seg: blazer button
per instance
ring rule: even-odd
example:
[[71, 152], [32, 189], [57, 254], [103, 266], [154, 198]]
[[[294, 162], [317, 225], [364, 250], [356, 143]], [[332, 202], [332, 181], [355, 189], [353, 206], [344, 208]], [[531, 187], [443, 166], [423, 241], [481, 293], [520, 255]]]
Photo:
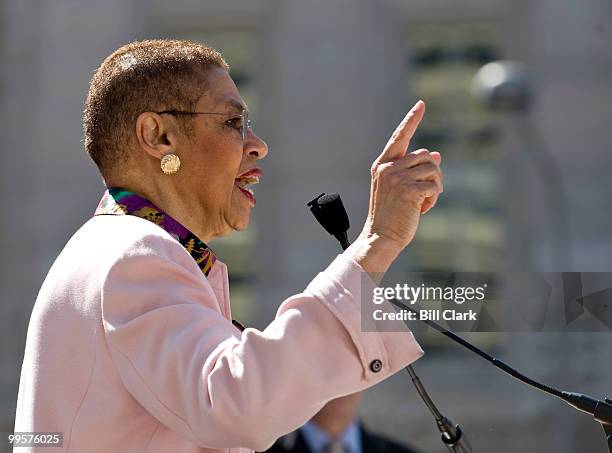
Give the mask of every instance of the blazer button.
[[382, 368], [382, 364], [381, 360], [377, 359], [374, 359], [370, 364], [370, 368], [372, 372], [376, 373], [380, 372]]

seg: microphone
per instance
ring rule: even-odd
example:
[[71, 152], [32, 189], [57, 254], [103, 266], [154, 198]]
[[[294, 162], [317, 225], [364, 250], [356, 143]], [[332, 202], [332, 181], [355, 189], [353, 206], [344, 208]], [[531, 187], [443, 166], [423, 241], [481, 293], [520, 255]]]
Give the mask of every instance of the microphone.
[[315, 217], [327, 232], [335, 237], [340, 243], [343, 249], [346, 250], [350, 244], [348, 240], [347, 232], [350, 227], [348, 215], [344, 206], [338, 193], [328, 194], [322, 193], [309, 202], [307, 204]]

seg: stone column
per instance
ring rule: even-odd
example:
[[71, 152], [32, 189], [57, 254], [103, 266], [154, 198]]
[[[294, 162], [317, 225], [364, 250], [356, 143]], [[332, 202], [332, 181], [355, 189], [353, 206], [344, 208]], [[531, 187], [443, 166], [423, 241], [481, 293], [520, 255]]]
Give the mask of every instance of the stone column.
[[260, 327], [268, 323], [278, 305], [287, 297], [301, 291], [317, 273], [325, 268], [340, 251], [339, 244], [319, 226], [306, 207], [306, 202], [322, 192], [340, 192], [351, 219], [350, 240], [361, 231], [367, 210], [371, 163], [381, 150], [396, 125], [410, 106], [405, 96], [405, 63], [392, 13], [387, 3], [362, 0], [309, 1], [284, 0], [269, 2], [263, 15], [261, 63], [257, 74], [261, 104], [258, 132], [269, 142], [270, 154], [261, 164], [264, 171], [262, 182], [257, 188], [258, 202], [255, 212], [258, 231], [257, 260], [259, 264], [257, 298], [261, 313], [257, 321]]
[[[569, 264], [564, 268], [554, 261], [552, 231], [557, 225], [551, 222], [550, 210], [551, 204], [542, 188], [551, 181], [543, 180], [530, 161], [531, 151], [519, 135], [512, 138], [513, 148], [507, 148], [513, 165], [506, 167], [514, 173], [507, 175], [507, 198], [516, 197], [508, 210], [509, 260], [527, 271], [610, 271], [612, 264], [609, 251], [612, 244], [609, 226], [611, 221], [609, 180], [612, 140], [609, 131], [609, 121], [612, 116], [612, 87], [609, 82], [612, 66], [612, 51], [609, 45], [612, 34], [608, 19], [612, 8], [606, 0], [590, 0], [578, 3], [567, 0], [543, 0], [538, 2], [514, 1], [509, 10], [506, 32], [508, 57], [524, 62], [533, 73], [536, 86], [536, 98], [531, 116], [547, 150], [553, 156], [560, 170], [566, 198], [570, 236], [566, 241], [569, 254]], [[507, 339], [509, 361], [533, 377], [566, 390], [590, 393], [599, 397], [610, 393], [610, 368], [605, 359], [609, 354], [611, 342], [609, 334], [583, 333], [564, 333], [514, 334]], [[536, 396], [530, 403], [527, 388], [521, 394], [533, 413], [538, 435], [547, 440], [548, 449], [559, 452], [592, 451], [605, 448], [600, 428], [587, 416], [576, 412], [551, 398]]]

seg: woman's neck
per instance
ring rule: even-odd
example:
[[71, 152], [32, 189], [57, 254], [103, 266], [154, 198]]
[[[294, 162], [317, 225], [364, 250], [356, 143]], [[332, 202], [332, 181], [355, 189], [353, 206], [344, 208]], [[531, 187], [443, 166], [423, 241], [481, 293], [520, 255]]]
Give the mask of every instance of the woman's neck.
[[192, 198], [189, 191], [183, 191], [174, 184], [161, 183], [153, 177], [147, 185], [138, 182], [148, 180], [145, 178], [130, 178], [133, 180], [121, 179], [109, 179], [105, 181], [108, 187], [119, 187], [137, 194], [145, 198], [174, 219], [194, 234], [206, 244], [215, 237], [219, 235], [207, 224], [206, 220], [207, 216], [201, 211], [198, 201]]

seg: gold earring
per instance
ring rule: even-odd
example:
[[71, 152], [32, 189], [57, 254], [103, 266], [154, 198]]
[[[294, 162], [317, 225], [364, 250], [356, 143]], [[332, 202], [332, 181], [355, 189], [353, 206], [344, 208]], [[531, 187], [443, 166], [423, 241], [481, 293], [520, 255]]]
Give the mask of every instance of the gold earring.
[[161, 162], [161, 170], [166, 174], [172, 174], [177, 172], [180, 167], [181, 163], [179, 158], [176, 154], [167, 154], [162, 157]]

